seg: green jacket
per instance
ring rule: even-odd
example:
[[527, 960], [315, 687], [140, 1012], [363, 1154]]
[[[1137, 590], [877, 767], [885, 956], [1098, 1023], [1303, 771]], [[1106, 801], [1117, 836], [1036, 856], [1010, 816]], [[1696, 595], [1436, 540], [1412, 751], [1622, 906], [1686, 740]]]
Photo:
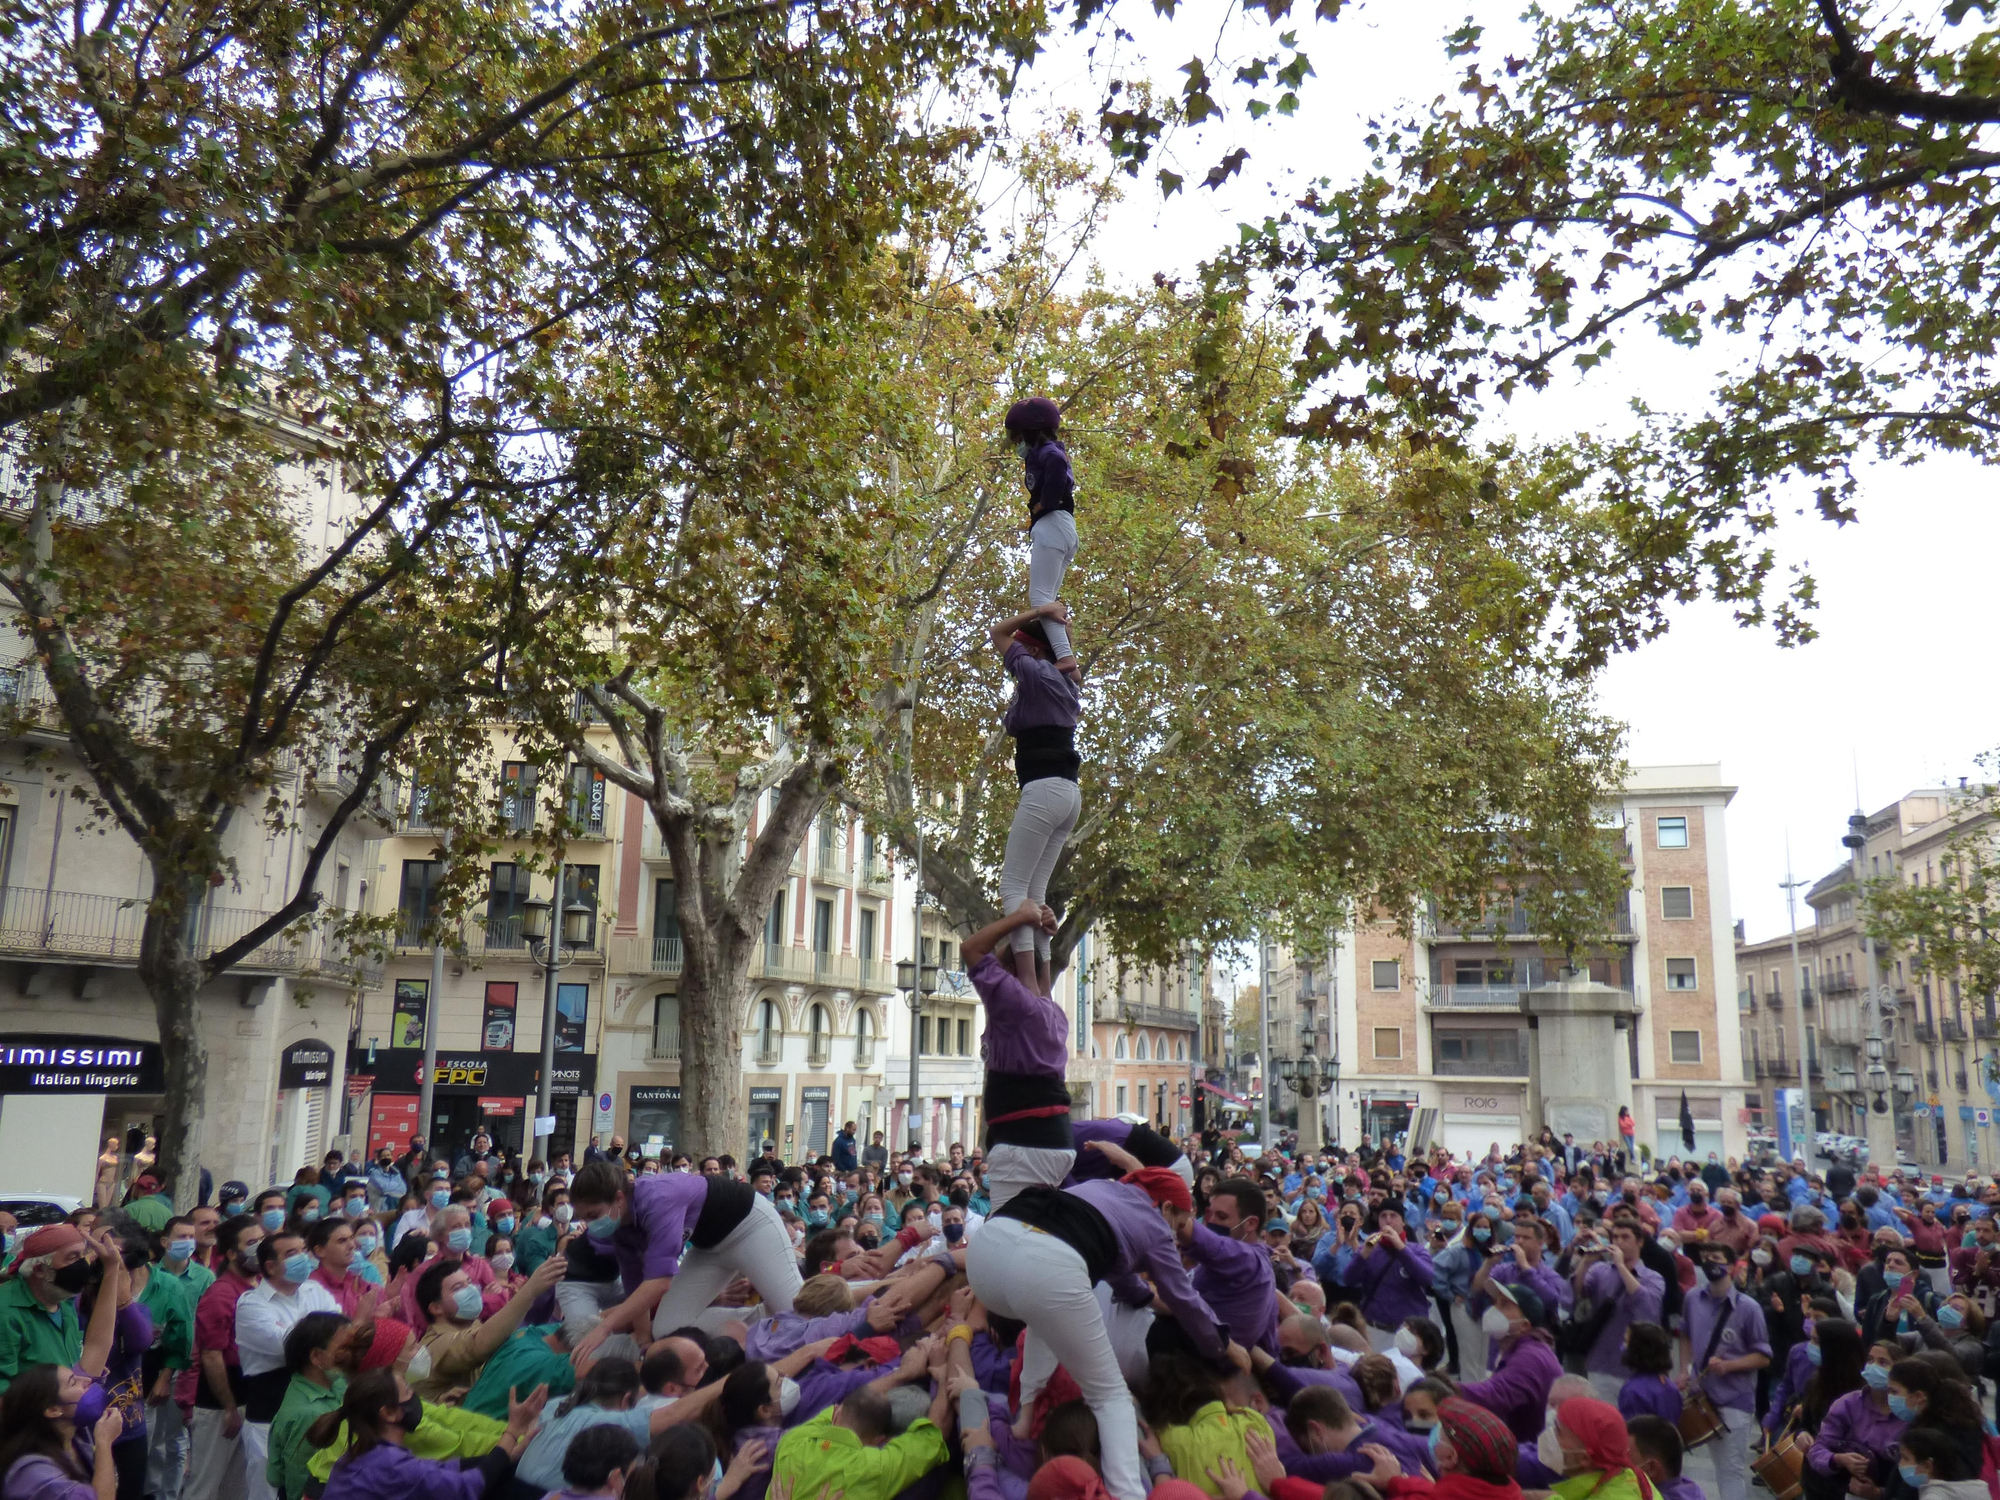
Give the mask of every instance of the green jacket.
[[[424, 1402], [420, 1424], [406, 1436], [404, 1448], [417, 1457], [435, 1460], [478, 1458], [491, 1451], [506, 1430], [506, 1424], [459, 1408]], [[324, 1482], [329, 1478], [335, 1462], [348, 1449], [348, 1434], [343, 1423], [331, 1444], [311, 1454], [306, 1466], [310, 1475]]]
[[346, 1380], [334, 1374], [330, 1387], [323, 1387], [294, 1374], [270, 1427], [265, 1479], [284, 1500], [301, 1500], [310, 1475], [306, 1466], [316, 1450], [306, 1441], [306, 1431], [320, 1416], [338, 1408], [345, 1394]]
[[845, 1500], [888, 1500], [947, 1459], [948, 1451], [943, 1435], [929, 1419], [920, 1419], [879, 1448], [864, 1445], [854, 1432], [834, 1425], [832, 1407], [781, 1437], [773, 1464], [772, 1480], [786, 1479], [795, 1495], [816, 1496], [826, 1492], [844, 1492]]
[[532, 1226], [521, 1228], [515, 1237], [516, 1268], [525, 1276], [530, 1274], [555, 1252], [558, 1226], [552, 1223], [547, 1228]]
[[524, 1398], [538, 1385], [547, 1383], [552, 1402], [574, 1390], [577, 1376], [569, 1355], [550, 1348], [546, 1339], [559, 1330], [559, 1325], [523, 1327], [510, 1337], [486, 1362], [461, 1404], [463, 1408], [504, 1422], [508, 1416], [510, 1391]]
[[1270, 1426], [1258, 1412], [1245, 1408], [1232, 1411], [1220, 1400], [1202, 1405], [1185, 1424], [1162, 1427], [1157, 1435], [1162, 1448], [1172, 1463], [1175, 1473], [1184, 1477], [1213, 1497], [1223, 1493], [1208, 1473], [1226, 1459], [1232, 1461], [1240, 1472], [1250, 1472], [1243, 1467], [1249, 1463], [1246, 1438], [1253, 1430], [1267, 1442], [1274, 1441]]
[[0, 1391], [4, 1391], [21, 1369], [44, 1362], [73, 1367], [81, 1357], [83, 1339], [74, 1296], [62, 1300], [55, 1316], [34, 1299], [26, 1281], [16, 1276], [0, 1284]]
[[196, 1298], [191, 1281], [165, 1272], [158, 1264], [150, 1269], [146, 1285], [135, 1300], [150, 1311], [153, 1321], [156, 1347], [162, 1350], [166, 1368], [177, 1371], [191, 1368], [193, 1361], [193, 1326]]
[[173, 1216], [173, 1200], [163, 1195], [155, 1194], [136, 1198], [124, 1205], [123, 1211], [134, 1221], [156, 1234], [162, 1231]]

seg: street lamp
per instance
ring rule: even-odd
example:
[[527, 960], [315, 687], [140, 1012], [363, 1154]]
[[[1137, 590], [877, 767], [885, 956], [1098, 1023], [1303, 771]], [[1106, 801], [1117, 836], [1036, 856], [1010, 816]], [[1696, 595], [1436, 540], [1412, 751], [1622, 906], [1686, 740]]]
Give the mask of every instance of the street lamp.
[[[559, 937], [552, 943], [550, 929], [551, 901], [534, 898], [522, 903], [522, 936], [535, 961], [543, 966], [545, 979], [540, 1074], [536, 1121], [552, 1116], [554, 1057], [556, 1046], [556, 1003], [558, 971], [575, 963], [585, 947], [592, 911], [579, 900], [572, 900], [561, 911]], [[558, 867], [555, 890], [560, 894], [566, 873], [564, 867]], [[531, 1124], [528, 1153], [533, 1158], [535, 1133]]]
[[939, 966], [933, 963], [919, 964], [911, 960], [900, 960], [896, 967], [898, 989], [905, 993], [910, 1011], [910, 1075], [908, 1123], [910, 1151], [921, 1151], [921, 1119], [919, 1113], [919, 1073], [918, 1014], [924, 999], [934, 995], [938, 987]]

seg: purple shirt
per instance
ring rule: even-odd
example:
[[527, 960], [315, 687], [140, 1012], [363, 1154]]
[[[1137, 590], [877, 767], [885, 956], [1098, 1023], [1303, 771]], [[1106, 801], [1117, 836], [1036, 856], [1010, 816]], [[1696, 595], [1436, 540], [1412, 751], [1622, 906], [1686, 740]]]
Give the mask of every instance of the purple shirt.
[[1190, 1253], [1195, 1265], [1192, 1287], [1230, 1330], [1231, 1337], [1246, 1347], [1261, 1347], [1276, 1358], [1279, 1351], [1277, 1339], [1278, 1316], [1276, 1286], [1269, 1252], [1260, 1244], [1239, 1242], [1203, 1224], [1196, 1225]]
[[1584, 1278], [1583, 1291], [1594, 1303], [1604, 1298], [1616, 1298], [1615, 1310], [1585, 1359], [1588, 1372], [1611, 1374], [1622, 1378], [1629, 1373], [1623, 1362], [1622, 1351], [1626, 1329], [1634, 1322], [1659, 1321], [1665, 1285], [1659, 1273], [1641, 1265], [1630, 1268], [1639, 1284], [1637, 1290], [1628, 1292], [1618, 1269], [1607, 1261], [1592, 1266]]
[[334, 1465], [324, 1491], [325, 1500], [481, 1500], [488, 1476], [478, 1468], [460, 1466], [457, 1462], [422, 1459], [394, 1444], [380, 1444], [357, 1456], [343, 1456]]
[[780, 1359], [804, 1346], [824, 1339], [859, 1334], [866, 1325], [870, 1300], [848, 1312], [813, 1318], [789, 1311], [760, 1321], [750, 1328], [745, 1345], [746, 1360], [768, 1361]]
[[96, 1500], [93, 1484], [76, 1479], [53, 1460], [40, 1454], [31, 1454], [16, 1461], [6, 1472], [4, 1486], [0, 1486], [0, 1495], [6, 1500]]
[[1033, 992], [988, 953], [972, 969], [969, 976], [988, 1014], [980, 1048], [987, 1069], [1006, 1073], [1043, 1075], [1064, 1078], [1068, 1055], [1069, 1021], [1063, 1007]]
[[1767, 1412], [1763, 1424], [1767, 1431], [1776, 1433], [1782, 1426], [1789, 1408], [1801, 1399], [1813, 1368], [1808, 1351], [1814, 1346], [1808, 1340], [1801, 1340], [1789, 1349], [1784, 1374], [1770, 1387]]
[[696, 1173], [662, 1173], [636, 1177], [630, 1184], [631, 1219], [611, 1241], [628, 1295], [644, 1280], [677, 1275], [680, 1252], [707, 1200], [708, 1178]]
[[[1759, 1352], [1768, 1359], [1772, 1352], [1763, 1312], [1754, 1299], [1732, 1288], [1725, 1298], [1717, 1298], [1704, 1287], [1684, 1299], [1683, 1310], [1691, 1361], [1701, 1363], [1719, 1319], [1722, 1327], [1713, 1358], [1732, 1360]], [[1700, 1385], [1717, 1406], [1753, 1412], [1755, 1408], [1756, 1370], [1745, 1370], [1725, 1375], [1702, 1374]]]
[[1150, 1279], [1157, 1301], [1180, 1322], [1203, 1358], [1221, 1358], [1230, 1334], [1218, 1326], [1217, 1315], [1194, 1288], [1174, 1238], [1151, 1198], [1138, 1186], [1118, 1181], [1090, 1181], [1065, 1190], [1095, 1207], [1106, 1221], [1119, 1245], [1119, 1259], [1107, 1281], [1117, 1293], [1119, 1280], [1142, 1275]]
[[1035, 657], [1017, 641], [1009, 643], [1003, 658], [1007, 669], [1015, 680], [1015, 689], [1002, 723], [1009, 736], [1018, 737], [1023, 730], [1048, 727], [1075, 728], [1079, 719], [1080, 691], [1077, 685], [1051, 662]]
[[1072, 1135], [1077, 1158], [1065, 1187], [1084, 1180], [1121, 1177], [1121, 1171], [1104, 1153], [1086, 1150], [1088, 1142], [1101, 1141], [1123, 1147], [1129, 1139], [1134, 1126], [1129, 1122], [1113, 1119], [1095, 1119], [1072, 1123]]
[[[1325, 1370], [1306, 1366], [1290, 1366], [1279, 1363], [1269, 1367], [1264, 1375], [1286, 1406], [1307, 1386], [1327, 1386], [1339, 1392], [1353, 1413], [1365, 1413], [1365, 1404], [1359, 1387], [1347, 1367], [1336, 1365]], [[1282, 1424], [1273, 1423], [1274, 1428], [1282, 1431]]]
[[1074, 510], [1074, 477], [1066, 447], [1057, 439], [1051, 438], [1030, 450], [1024, 457], [1024, 482], [1028, 490], [1031, 518], [1037, 518], [1053, 510]]
[[1620, 1389], [1616, 1405], [1620, 1415], [1629, 1422], [1635, 1417], [1651, 1415], [1677, 1425], [1682, 1412], [1683, 1400], [1678, 1387], [1671, 1378], [1650, 1373], [1632, 1375]]
[[1823, 1475], [1835, 1475], [1834, 1456], [1844, 1452], [1866, 1453], [1870, 1460], [1869, 1479], [1881, 1485], [1896, 1467], [1899, 1436], [1905, 1424], [1885, 1410], [1878, 1411], [1868, 1400], [1872, 1393], [1865, 1389], [1844, 1394], [1831, 1404], [1817, 1434], [1808, 1460], [1815, 1471]]
[[1368, 1322], [1380, 1328], [1395, 1328], [1406, 1318], [1428, 1316], [1432, 1311], [1429, 1291], [1435, 1277], [1429, 1253], [1412, 1241], [1406, 1241], [1401, 1251], [1393, 1253], [1378, 1244], [1354, 1260], [1350, 1272], [1361, 1295], [1361, 1307]]
[[[816, 1360], [795, 1378], [800, 1388], [800, 1399], [792, 1414], [784, 1420], [784, 1427], [790, 1428], [808, 1420], [843, 1400], [845, 1396], [887, 1373], [888, 1368], [870, 1363], [851, 1369], [845, 1369], [823, 1360]], [[769, 1450], [775, 1454], [775, 1442]]]
[[1677, 1478], [1666, 1481], [1659, 1489], [1664, 1500], [1707, 1500], [1706, 1494], [1695, 1480], [1684, 1474]]
[[1459, 1394], [1503, 1419], [1518, 1442], [1533, 1443], [1538, 1439], [1545, 1420], [1549, 1391], [1563, 1371], [1547, 1334], [1531, 1329], [1498, 1344], [1499, 1354], [1486, 1381], [1460, 1384]]

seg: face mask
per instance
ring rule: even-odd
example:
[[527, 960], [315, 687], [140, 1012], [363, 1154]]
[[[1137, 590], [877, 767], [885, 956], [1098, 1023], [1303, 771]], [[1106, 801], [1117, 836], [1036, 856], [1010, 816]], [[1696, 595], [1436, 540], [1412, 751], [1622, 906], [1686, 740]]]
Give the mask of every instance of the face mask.
[[1436, 1455], [1442, 1435], [1441, 1425], [1434, 1425], [1428, 1430], [1427, 1447], [1431, 1454]]
[[67, 1296], [77, 1295], [89, 1284], [91, 1273], [90, 1262], [79, 1259], [54, 1272], [51, 1279], [54, 1286]]
[[500, 1252], [489, 1257], [489, 1263], [496, 1275], [506, 1275], [511, 1269], [515, 1258], [513, 1252]]
[[365, 1198], [352, 1198], [346, 1202], [346, 1212], [349, 1217], [356, 1218], [365, 1216], [367, 1212], [367, 1203]]
[[260, 1221], [264, 1229], [268, 1232], [275, 1232], [283, 1226], [285, 1216], [283, 1210], [278, 1208], [263, 1210], [260, 1216]]
[[109, 1404], [109, 1393], [102, 1385], [93, 1382], [79, 1398], [76, 1404], [74, 1420], [79, 1432], [91, 1430], [103, 1416]]
[[1905, 1484], [1914, 1489], [1920, 1489], [1928, 1476], [1923, 1475], [1914, 1465], [1899, 1465], [1898, 1471]]
[[1490, 1306], [1481, 1317], [1481, 1328], [1490, 1339], [1501, 1339], [1509, 1336], [1512, 1331], [1510, 1320], [1497, 1306]]
[[1537, 1457], [1544, 1467], [1560, 1474], [1565, 1471], [1566, 1461], [1556, 1430], [1557, 1419], [1554, 1409], [1548, 1409], [1545, 1425], [1537, 1441]]
[[1899, 1291], [1905, 1279], [1903, 1273], [1891, 1272], [1886, 1272], [1884, 1278], [1885, 1287], [1892, 1293]]
[[1727, 1279], [1731, 1273], [1731, 1266], [1725, 1262], [1711, 1260], [1703, 1262], [1703, 1273], [1711, 1283], [1716, 1283]]
[[[406, 1433], [412, 1431], [420, 1425], [423, 1415], [423, 1404], [420, 1398], [413, 1394], [400, 1407], [401, 1426]], [[412, 1371], [415, 1366], [412, 1360]]]
[[166, 1249], [167, 1260], [185, 1262], [190, 1260], [196, 1248], [196, 1241], [191, 1238], [178, 1238], [168, 1242]]
[[300, 1222], [309, 1223], [317, 1221], [320, 1217], [320, 1211], [316, 1204], [306, 1203], [299, 1208]]
[[433, 1190], [429, 1197], [429, 1202], [433, 1209], [441, 1209], [447, 1206], [449, 1202], [449, 1191], [444, 1189]]
[[573, 1219], [573, 1207], [568, 1203], [560, 1203], [553, 1210], [554, 1221], [561, 1224], [568, 1224]]
[[589, 1221], [586, 1231], [590, 1238], [601, 1242], [607, 1241], [615, 1235], [618, 1227], [617, 1219], [609, 1215]]
[[1888, 1398], [1888, 1404], [1891, 1414], [1899, 1420], [1906, 1422], [1911, 1421], [1916, 1414], [1904, 1397], [1891, 1392]]
[[222, 1206], [223, 1217], [233, 1217], [241, 1214], [244, 1210], [244, 1206], [240, 1201], [232, 1200]]
[[513, 1215], [509, 1214], [498, 1217], [494, 1221], [494, 1228], [498, 1233], [511, 1235], [515, 1229], [516, 1221]]
[[421, 1382], [431, 1375], [433, 1362], [430, 1348], [426, 1346], [418, 1348], [412, 1356], [406, 1369], [406, 1378], [412, 1382]]
[[1429, 1433], [1435, 1430], [1438, 1424], [1434, 1421], [1426, 1422], [1408, 1418], [1405, 1425], [1407, 1430], [1413, 1433]]
[[871, 1227], [864, 1227], [855, 1236], [857, 1244], [864, 1250], [871, 1250], [877, 1248], [880, 1243], [879, 1233]]
[[287, 1256], [283, 1263], [283, 1271], [284, 1279], [295, 1284], [301, 1284], [310, 1278], [315, 1267], [316, 1263], [311, 1255], [303, 1251], [297, 1251]]
[[1738, 1211], [1736, 1205], [1721, 1205], [1720, 1212], [1727, 1218], [1734, 1218]]
[[897, 1175], [897, 1180], [899, 1184], [906, 1187], [909, 1186], [913, 1179], [913, 1174], [908, 1172], [899, 1172]]
[[797, 1409], [801, 1395], [800, 1388], [796, 1381], [789, 1377], [781, 1377], [780, 1404], [782, 1414], [788, 1417]]
[[942, 1235], [948, 1244], [957, 1244], [963, 1237], [965, 1226], [961, 1223], [950, 1223], [942, 1226]]
[[1815, 1367], [1819, 1367], [1823, 1361], [1823, 1351], [1821, 1346], [1815, 1342], [1807, 1344], [1807, 1356], [1809, 1363]]
[[1475, 1228], [1469, 1232], [1472, 1239], [1476, 1242], [1484, 1244], [1492, 1238], [1492, 1230], [1485, 1228]]
[[471, 1241], [471, 1232], [469, 1228], [460, 1227], [450, 1230], [445, 1237], [446, 1248], [452, 1253], [461, 1255], [470, 1249]]
[[806, 1222], [812, 1227], [817, 1228], [824, 1227], [828, 1219], [828, 1211], [824, 1209], [808, 1209], [806, 1215]]
[[1793, 1274], [1802, 1277], [1812, 1275], [1816, 1263], [1810, 1258], [1803, 1255], [1794, 1254], [1790, 1259], [1789, 1266]]
[[453, 1303], [454, 1314], [461, 1320], [470, 1321], [478, 1317], [482, 1307], [482, 1294], [478, 1286], [468, 1284], [462, 1287], [454, 1294]]
[[364, 1281], [370, 1284], [379, 1286], [383, 1284], [383, 1274], [371, 1260], [356, 1258], [350, 1269]]
[[1886, 1367], [1874, 1364], [1866, 1364], [1861, 1373], [1865, 1383], [1872, 1389], [1879, 1391], [1885, 1389], [1888, 1383], [1888, 1371]]
[[365, 1259], [374, 1255], [380, 1249], [380, 1239], [378, 1235], [370, 1234], [356, 1235], [355, 1244], [357, 1255]]
[[1938, 1309], [1936, 1320], [1941, 1326], [1948, 1328], [1956, 1328], [1961, 1326], [1965, 1320], [1963, 1314], [1955, 1305], [1945, 1304]]
[[1758, 1248], [1751, 1253], [1751, 1259], [1754, 1264], [1760, 1267], [1770, 1266], [1773, 1258], [1770, 1252]]
[[1393, 1338], [1396, 1350], [1411, 1360], [1415, 1360], [1422, 1347], [1421, 1339], [1411, 1330], [1404, 1328], [1398, 1330]]

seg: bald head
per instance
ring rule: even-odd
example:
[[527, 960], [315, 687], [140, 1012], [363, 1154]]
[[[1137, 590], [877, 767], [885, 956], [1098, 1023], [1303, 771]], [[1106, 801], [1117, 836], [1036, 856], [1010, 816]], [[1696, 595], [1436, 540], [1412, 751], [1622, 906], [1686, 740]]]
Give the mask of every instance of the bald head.
[[1595, 1393], [1587, 1377], [1565, 1373], [1557, 1379], [1551, 1386], [1547, 1404], [1550, 1408], [1559, 1407], [1565, 1401], [1574, 1397], [1595, 1399]]
[[1294, 1314], [1283, 1319], [1279, 1325], [1278, 1338], [1281, 1360], [1288, 1364], [1302, 1364], [1324, 1369], [1332, 1364], [1326, 1327], [1317, 1317], [1305, 1314]]
[[1324, 1288], [1317, 1282], [1301, 1281], [1295, 1283], [1290, 1294], [1290, 1301], [1315, 1315], [1323, 1315], [1326, 1305]]

